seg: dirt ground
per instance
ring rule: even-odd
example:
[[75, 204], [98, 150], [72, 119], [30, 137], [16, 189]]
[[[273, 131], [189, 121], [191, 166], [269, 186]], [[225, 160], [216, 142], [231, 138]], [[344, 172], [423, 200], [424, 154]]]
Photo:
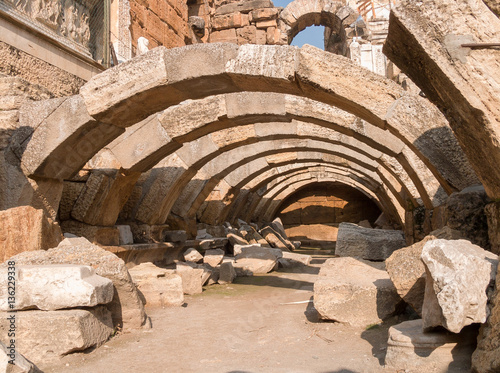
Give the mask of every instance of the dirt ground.
[[215, 285], [208, 287], [202, 294], [186, 297], [184, 306], [176, 308], [146, 308], [154, 328], [117, 335], [95, 351], [68, 355], [56, 366], [41, 366], [45, 372], [68, 372], [73, 373], [104, 372], [108, 373], [139, 372], [143, 373], [170, 372], [236, 373], [277, 372], [367, 373], [396, 372], [383, 367], [388, 327], [401, 321], [401, 315], [381, 325], [354, 328], [339, 323], [319, 321], [317, 313], [312, 304], [313, 284], [325, 256], [316, 256], [311, 266], [275, 272], [265, 275], [237, 278], [235, 283], [228, 285]]

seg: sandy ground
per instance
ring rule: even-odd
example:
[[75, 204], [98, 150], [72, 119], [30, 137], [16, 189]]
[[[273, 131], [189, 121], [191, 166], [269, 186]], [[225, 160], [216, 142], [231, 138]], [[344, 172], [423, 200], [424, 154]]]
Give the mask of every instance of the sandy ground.
[[365, 328], [355, 328], [337, 323], [319, 321], [312, 303], [313, 286], [320, 264], [324, 259], [315, 258], [311, 267], [304, 267], [286, 272], [282, 270], [261, 276], [237, 278], [237, 282], [229, 285], [213, 285], [197, 296], [187, 296], [184, 307], [159, 309], [147, 308], [148, 315], [152, 318], [153, 328], [117, 335], [95, 351], [68, 355], [62, 359], [57, 367], [41, 367], [46, 372], [103, 372], [108, 373], [139, 372], [143, 373], [168, 372], [232, 372], [287, 372], [358, 373], [397, 372], [383, 367], [388, 327], [402, 320], [396, 317], [384, 324]]

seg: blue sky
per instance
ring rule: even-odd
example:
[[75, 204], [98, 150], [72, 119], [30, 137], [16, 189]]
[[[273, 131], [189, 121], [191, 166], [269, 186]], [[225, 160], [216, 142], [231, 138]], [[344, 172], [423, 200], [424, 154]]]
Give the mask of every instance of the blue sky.
[[[304, 44], [309, 44], [317, 47], [324, 50], [324, 26], [310, 26], [305, 29], [298, 34], [292, 41], [291, 45], [301, 46]], [[273, 0], [273, 4], [277, 7], [285, 7], [293, 0]]]

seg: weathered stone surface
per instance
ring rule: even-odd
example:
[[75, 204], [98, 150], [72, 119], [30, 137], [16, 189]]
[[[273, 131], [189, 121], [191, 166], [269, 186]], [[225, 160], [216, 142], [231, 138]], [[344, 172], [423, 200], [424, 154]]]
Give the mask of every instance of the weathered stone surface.
[[235, 257], [236, 256], [242, 253], [244, 248], [245, 249], [248, 250], [253, 250], [251, 249], [256, 248], [258, 249], [263, 247], [259, 244], [250, 244], [248, 245], [235, 245], [233, 249], [233, 253]]
[[91, 307], [101, 304], [106, 304], [112, 301], [114, 293], [113, 283], [109, 279], [96, 275], [94, 269], [88, 266], [74, 265], [51, 265], [29, 266], [16, 265], [14, 277], [16, 293], [14, 298], [16, 303], [8, 303], [8, 285], [9, 271], [7, 267], [0, 268], [0, 311], [19, 310], [34, 308], [42, 310], [53, 310], [80, 307]]
[[475, 323], [484, 323], [489, 313], [487, 306], [487, 291], [490, 284], [495, 280], [498, 263], [498, 256], [482, 249], [466, 240], [456, 240], [452, 241], [437, 239], [426, 243], [422, 251], [422, 260], [426, 269], [426, 283], [425, 294], [422, 312], [424, 329], [428, 329], [433, 327], [442, 326], [454, 333], [458, 333], [465, 326]]
[[175, 306], [181, 306], [184, 302], [184, 296], [182, 284], [182, 279], [179, 275], [172, 273], [172, 271], [161, 268], [151, 263], [143, 263], [130, 269], [129, 272], [140, 293], [144, 298], [146, 306], [158, 306], [162, 307]]
[[[30, 361], [39, 362], [57, 361], [60, 357], [71, 352], [82, 351], [94, 346], [98, 346], [105, 342], [113, 332], [113, 324], [110, 313], [103, 305], [98, 307], [84, 310], [80, 309], [49, 311], [42, 311], [36, 310], [19, 312], [15, 313], [16, 323], [16, 349]], [[8, 335], [10, 324], [8, 318], [10, 313], [2, 313], [0, 320], [0, 338], [5, 341], [9, 340]]]
[[61, 229], [58, 224], [48, 217], [43, 210], [38, 210], [30, 206], [23, 206], [1, 211], [0, 212], [0, 263], [15, 255], [24, 251], [45, 250], [57, 246], [63, 239]]
[[248, 241], [238, 235], [238, 234], [230, 232], [231, 233], [227, 233], [227, 237], [231, 245], [235, 246], [236, 245], [248, 245], [249, 243]]
[[184, 253], [184, 258], [186, 261], [193, 262], [197, 263], [203, 260], [203, 257], [196, 249], [192, 248], [188, 248]]
[[440, 238], [440, 239], [457, 240], [463, 238], [459, 231], [455, 231], [448, 227], [443, 228], [432, 232], [422, 240], [410, 246], [394, 251], [392, 255], [385, 261], [387, 271], [400, 296], [406, 302], [421, 316], [425, 290], [425, 268], [421, 258], [422, 250], [426, 242]]
[[91, 225], [77, 221], [72, 220], [68, 220], [61, 223], [62, 232], [74, 234], [76, 236], [85, 238], [89, 241], [93, 243], [97, 243], [106, 246], [118, 246], [120, 243], [120, 233], [118, 228], [114, 226], [97, 226]]
[[473, 243], [488, 250], [489, 246], [487, 218], [484, 210], [489, 200], [483, 187], [481, 186], [475, 186], [464, 189], [460, 192], [451, 194], [446, 201], [444, 214], [447, 225], [451, 228], [460, 231], [464, 237]]
[[490, 250], [496, 254], [500, 254], [500, 202], [493, 202], [486, 205], [484, 209], [487, 218], [488, 232], [488, 236], [490, 244]]
[[228, 284], [233, 282], [236, 277], [236, 272], [233, 266], [233, 263], [228, 261], [229, 262], [224, 262], [220, 265], [220, 269], [218, 283], [221, 284]]
[[429, 370], [443, 372], [448, 372], [462, 368], [465, 370], [470, 365], [471, 359], [471, 355], [474, 349], [477, 333], [477, 327], [471, 326], [465, 329], [459, 334], [450, 333], [442, 330], [423, 333], [422, 320], [418, 320], [406, 321], [390, 328], [386, 355], [385, 360], [385, 366], [400, 370], [403, 369], [410, 371], [425, 371]]
[[288, 239], [287, 235], [284, 228], [282, 220], [278, 217], [277, 216], [270, 224], [270, 225], [276, 232], [280, 234], [282, 238], [287, 239]]
[[340, 223], [338, 233], [335, 254], [341, 256], [357, 257], [368, 260], [385, 260], [395, 251], [407, 245], [402, 231], [374, 229], [364, 228], [352, 223]]
[[251, 0], [249, 1], [240, 1], [231, 3], [218, 7], [215, 14], [218, 15], [239, 12], [247, 13], [255, 9], [260, 8], [273, 8], [273, 3], [269, 0]]
[[500, 285], [500, 271], [497, 266], [497, 272], [495, 290], [490, 299], [490, 315], [487, 320], [486, 324], [483, 324], [480, 329], [480, 333], [477, 339], [478, 343], [476, 351], [472, 354], [472, 370], [474, 373], [491, 372], [495, 372], [500, 371]]
[[[15, 349], [15, 344], [7, 343], [7, 346], [0, 341], [0, 372], [5, 373], [43, 373], [33, 363], [28, 360], [21, 354]], [[8, 363], [13, 360], [13, 364]]]
[[177, 230], [175, 231], [164, 231], [163, 233], [163, 237], [164, 241], [169, 242], [184, 242], [187, 240], [187, 236], [186, 231], [182, 230]]
[[203, 262], [208, 264], [213, 267], [215, 267], [222, 262], [224, 255], [224, 250], [220, 249], [211, 249], [206, 251], [204, 256], [203, 258]]
[[116, 228], [118, 229], [119, 235], [119, 244], [122, 245], [126, 245], [133, 244], [133, 235], [131, 229], [129, 225], [117, 225]]
[[277, 259], [275, 255], [267, 248], [252, 245], [252, 247], [241, 247], [242, 252], [236, 256], [233, 265], [237, 273], [245, 275], [262, 274], [272, 271], [276, 263]]
[[182, 286], [184, 294], [192, 295], [202, 293], [203, 289], [203, 283], [202, 278], [205, 272], [204, 268], [194, 268], [190, 265], [186, 263], [178, 262], [176, 266], [176, 272], [182, 279]]
[[[97, 246], [92, 244], [84, 238], [67, 238], [55, 248], [44, 251], [40, 251], [25, 252], [17, 255], [11, 258], [18, 265], [70, 264], [74, 264], [91, 266], [95, 271], [97, 275], [110, 279], [113, 283], [115, 290], [112, 302], [105, 306], [110, 310], [113, 321], [113, 325], [126, 330], [139, 328], [143, 326], [149, 326], [149, 320], [144, 310], [144, 306], [138, 295], [137, 290], [123, 261], [115, 255]], [[1, 266], [5, 267], [5, 263]]]
[[272, 228], [268, 226], [263, 228], [259, 232], [270, 245], [275, 248], [279, 248], [285, 251], [293, 250], [294, 249], [293, 244], [292, 244], [288, 245], [284, 238]]
[[287, 259], [293, 262], [297, 262], [302, 264], [305, 265], [309, 265], [312, 259], [313, 258], [309, 255], [293, 253], [284, 251], [283, 254], [283, 258]]
[[378, 323], [394, 314], [398, 309], [401, 300], [382, 263], [372, 263], [362, 260], [346, 257], [329, 259], [321, 267], [318, 278], [314, 285], [314, 306], [322, 318], [349, 324], [355, 326], [366, 326], [374, 323]]

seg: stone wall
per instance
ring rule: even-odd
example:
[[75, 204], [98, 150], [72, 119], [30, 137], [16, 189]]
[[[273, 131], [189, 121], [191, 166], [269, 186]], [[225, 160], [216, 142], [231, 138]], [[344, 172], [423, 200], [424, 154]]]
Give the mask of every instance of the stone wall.
[[130, 28], [132, 38], [133, 50], [137, 50], [137, 42], [139, 37], [144, 37], [149, 40], [149, 49], [162, 45], [170, 48], [183, 46], [191, 43], [192, 37], [192, 33], [188, 25], [188, 6], [186, 0], [130, 0], [131, 23]]
[[351, 187], [336, 183], [324, 183], [314, 185], [301, 190], [284, 201], [278, 215], [282, 220], [288, 236], [295, 240], [306, 241], [335, 241], [337, 237], [338, 225], [342, 222], [358, 223], [363, 220], [368, 220], [372, 225], [380, 214], [379, 208], [365, 195]]

